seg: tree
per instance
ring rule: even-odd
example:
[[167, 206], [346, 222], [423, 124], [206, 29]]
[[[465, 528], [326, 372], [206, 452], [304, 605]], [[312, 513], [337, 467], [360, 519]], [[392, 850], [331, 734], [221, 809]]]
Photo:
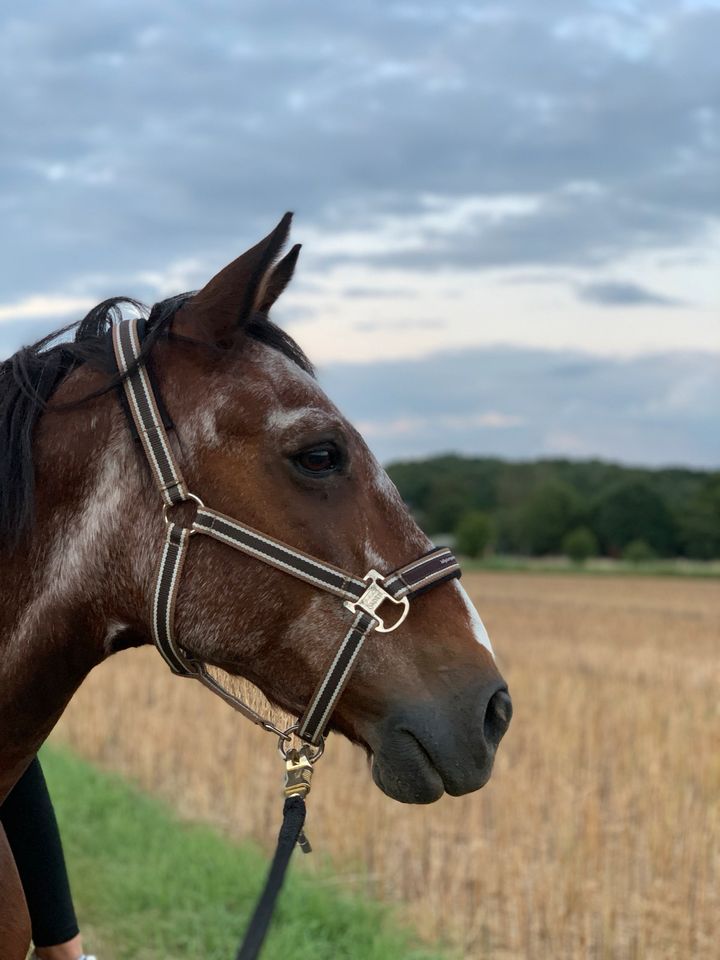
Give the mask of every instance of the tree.
[[454, 531], [467, 511], [480, 510], [493, 521], [493, 548], [502, 553], [560, 553], [565, 535], [575, 528], [586, 525], [596, 536], [599, 552], [618, 557], [632, 540], [641, 539], [659, 555], [683, 554], [698, 558], [720, 557], [720, 473], [675, 467], [655, 470], [601, 462], [555, 459], [521, 462], [446, 454], [425, 460], [397, 462], [387, 469], [425, 532], [437, 535]]
[[623, 559], [635, 564], [637, 564], [654, 559], [656, 555], [654, 550], [643, 540], [636, 539], [627, 544], [623, 552]]
[[496, 477], [503, 467], [500, 461], [492, 459], [467, 458], [453, 455], [444, 455], [424, 461], [394, 463], [388, 467], [389, 474], [398, 487], [403, 498], [409, 505], [426, 532], [440, 534], [454, 530], [462, 517], [468, 510], [475, 509], [489, 512], [497, 507]]
[[492, 537], [492, 525], [486, 514], [480, 511], [473, 510], [465, 513], [458, 524], [456, 530], [455, 546], [459, 553], [469, 557], [475, 557], [482, 556], [489, 544]]
[[604, 551], [612, 556], [620, 556], [627, 545], [636, 540], [641, 540], [657, 554], [666, 555], [674, 553], [676, 545], [676, 533], [674, 520], [664, 499], [644, 481], [631, 478], [617, 484], [598, 500], [594, 513], [592, 525]]
[[690, 557], [698, 559], [711, 559], [720, 556], [720, 480], [711, 481], [693, 497], [680, 515], [680, 539], [684, 553]]
[[563, 553], [569, 557], [575, 563], [581, 565], [591, 556], [597, 555], [598, 551], [597, 539], [592, 531], [586, 525], [574, 528], [565, 535], [562, 544]]
[[523, 532], [527, 550], [533, 555], [537, 555], [560, 552], [564, 536], [577, 523], [580, 513], [580, 501], [572, 488], [558, 481], [549, 481], [538, 488], [530, 497], [523, 510]]
[[527, 550], [524, 540], [523, 510], [519, 507], [512, 508], [501, 508], [492, 517], [494, 528], [494, 548], [498, 553], [509, 554], [521, 554]]

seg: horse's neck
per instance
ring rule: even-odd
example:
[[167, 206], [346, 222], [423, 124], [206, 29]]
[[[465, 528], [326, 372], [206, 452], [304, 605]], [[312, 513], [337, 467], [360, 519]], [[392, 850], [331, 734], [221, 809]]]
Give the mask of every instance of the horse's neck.
[[[26, 549], [0, 557], [0, 698], [0, 798], [15, 781], [53, 727], [84, 677], [106, 654], [104, 642], [109, 622], [108, 610], [119, 610], [118, 595], [128, 582], [112, 562], [117, 555], [118, 517], [121, 512], [121, 463], [106, 452], [93, 460], [93, 468], [72, 478], [72, 496], [58, 484], [41, 483], [36, 496], [37, 518]], [[55, 507], [53, 494], [63, 498], [61, 507]]]
[[[86, 674], [113, 648], [104, 641], [119, 628], [142, 619], [141, 607], [145, 586], [137, 578], [152, 576], [143, 564], [155, 565], [154, 542], [158, 516], [143, 512], [141, 478], [136, 454], [116, 397], [109, 395], [70, 411], [45, 413], [36, 427], [33, 446], [35, 470], [34, 521], [26, 547], [9, 556], [0, 548], [0, 798], [52, 728]], [[57, 403], [65, 403], [82, 396], [97, 385], [81, 370], [58, 389]], [[146, 552], [126, 547], [133, 530], [152, 528], [151, 542]]]
[[103, 624], [88, 605], [60, 602], [49, 587], [36, 592], [27, 586], [37, 580], [37, 573], [30, 570], [25, 562], [12, 563], [0, 591], [0, 801], [21, 774], [58, 719], [75, 691], [89, 671], [103, 657], [102, 636]]

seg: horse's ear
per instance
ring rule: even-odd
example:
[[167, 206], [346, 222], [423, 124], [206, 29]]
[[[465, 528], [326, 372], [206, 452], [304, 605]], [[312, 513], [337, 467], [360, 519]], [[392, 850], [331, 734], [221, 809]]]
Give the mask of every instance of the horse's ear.
[[296, 246], [272, 269], [289, 233], [292, 214], [287, 212], [277, 226], [270, 234], [219, 272], [178, 311], [173, 322], [173, 329], [181, 335], [216, 343], [230, 341], [238, 330], [258, 311], [267, 312], [288, 283], [292, 275], [300, 247]]
[[262, 313], [267, 313], [286, 287], [292, 278], [301, 248], [301, 244], [295, 244], [290, 251], [267, 275], [260, 291], [260, 295], [257, 300], [256, 310]]

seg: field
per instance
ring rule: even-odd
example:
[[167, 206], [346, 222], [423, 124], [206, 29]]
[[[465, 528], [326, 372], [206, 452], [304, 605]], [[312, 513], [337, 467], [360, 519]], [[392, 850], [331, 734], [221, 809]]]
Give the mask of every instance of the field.
[[[716, 957], [720, 900], [720, 595], [717, 581], [642, 577], [573, 577], [482, 572], [469, 574], [464, 581], [486, 621], [515, 702], [515, 719], [499, 753], [493, 780], [480, 794], [412, 809], [385, 799], [371, 783], [362, 753], [331, 737], [310, 798], [309, 832], [317, 853], [294, 863], [295, 872], [321, 869], [320, 885], [368, 892], [401, 905], [405, 917], [428, 939], [458, 946], [461, 957], [496, 960], [576, 960], [582, 958], [681, 960]], [[125, 653], [96, 671], [79, 693], [54, 736], [88, 758], [131, 776], [137, 783], [169, 800], [181, 816], [210, 821], [234, 837], [255, 837], [269, 850], [278, 825], [280, 764], [271, 741], [198, 686], [172, 677], [153, 650]], [[369, 957], [358, 941], [354, 958]], [[326, 856], [332, 858], [333, 878], [326, 874]]]

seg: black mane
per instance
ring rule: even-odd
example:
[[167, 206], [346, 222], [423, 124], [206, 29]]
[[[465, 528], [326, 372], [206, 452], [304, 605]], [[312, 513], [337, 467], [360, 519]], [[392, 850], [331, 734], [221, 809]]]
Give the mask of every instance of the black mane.
[[[82, 402], [113, 390], [121, 382], [113, 356], [111, 330], [128, 307], [147, 317], [140, 362], [147, 358], [158, 339], [169, 336], [169, 325], [177, 310], [193, 296], [190, 292], [157, 303], [147, 315], [147, 308], [131, 298], [119, 297], [109, 299], [97, 305], [80, 321], [53, 332], [32, 345], [22, 348], [0, 364], [0, 545], [14, 545], [32, 524], [34, 499], [33, 435], [35, 425], [57, 387], [77, 367], [87, 364], [108, 374], [111, 378], [102, 389], [84, 398]], [[314, 374], [310, 362], [293, 339], [263, 314], [255, 314], [245, 326], [245, 332], [254, 339], [281, 352], [306, 372]]]

